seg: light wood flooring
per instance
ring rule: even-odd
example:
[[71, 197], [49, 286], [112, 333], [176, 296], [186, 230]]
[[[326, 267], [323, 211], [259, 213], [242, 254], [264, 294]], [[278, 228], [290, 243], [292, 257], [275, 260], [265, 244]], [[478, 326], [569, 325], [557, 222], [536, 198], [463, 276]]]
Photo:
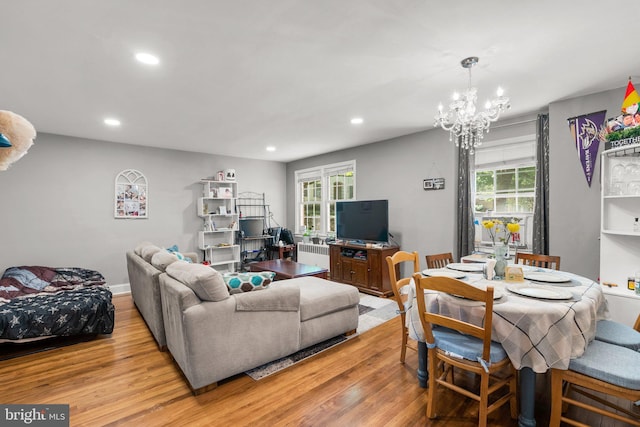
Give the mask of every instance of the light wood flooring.
[[[243, 374], [224, 381], [216, 389], [194, 397], [169, 353], [159, 351], [129, 295], [114, 296], [116, 311], [116, 328], [111, 336], [42, 352], [22, 356], [0, 362], [0, 404], [69, 404], [72, 426], [279, 426], [438, 426], [471, 427], [476, 425], [477, 405], [452, 393], [446, 397], [441, 417], [437, 420], [426, 420], [426, 391], [418, 386], [415, 373], [417, 354], [409, 350], [405, 365], [399, 363], [400, 329], [397, 318], [303, 362], [257, 382]], [[537, 424], [545, 427], [548, 423], [548, 381], [545, 375], [538, 375]], [[507, 406], [491, 415], [489, 424], [493, 426], [516, 426], [517, 422], [510, 419]], [[615, 424], [589, 418], [589, 424], [595, 426], [611, 426]]]

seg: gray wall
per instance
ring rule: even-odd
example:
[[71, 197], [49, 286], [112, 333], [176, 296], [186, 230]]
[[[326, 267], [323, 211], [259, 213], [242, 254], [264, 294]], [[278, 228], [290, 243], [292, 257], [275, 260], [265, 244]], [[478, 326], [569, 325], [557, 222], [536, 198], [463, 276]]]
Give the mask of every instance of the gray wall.
[[[352, 159], [356, 159], [358, 199], [388, 198], [390, 202], [390, 228], [403, 250], [416, 251], [422, 254], [454, 251], [455, 190], [456, 178], [454, 167], [455, 152], [446, 132], [434, 129], [420, 133], [289, 163], [287, 167], [287, 208], [288, 226], [293, 228], [295, 215], [294, 170]], [[617, 115], [624, 95], [624, 88], [556, 102], [549, 105], [550, 127], [550, 253], [562, 257], [562, 268], [596, 280], [599, 275], [600, 183], [600, 159], [590, 189], [586, 182], [568, 126], [567, 118], [607, 109], [607, 117]], [[535, 119], [535, 114], [500, 122], [487, 136], [487, 140], [507, 138], [531, 133], [531, 123], [515, 126], [501, 126], [506, 124]], [[446, 190], [428, 192], [421, 189], [423, 178], [439, 176], [446, 177]]]
[[[549, 105], [550, 121], [550, 253], [562, 257], [561, 268], [565, 270], [577, 273], [595, 280], [599, 277], [600, 250], [599, 245], [600, 217], [600, 175], [601, 159], [598, 158], [591, 186], [587, 184], [569, 128], [567, 118], [607, 109], [607, 118], [619, 115], [625, 91], [623, 87], [618, 89], [556, 102]], [[604, 144], [600, 145], [600, 154], [604, 148]]]
[[[0, 271], [15, 265], [41, 265], [57, 267], [83, 267], [101, 271], [111, 285], [128, 283], [124, 253], [145, 239], [165, 248], [177, 243], [181, 251], [196, 251], [197, 231], [202, 229], [202, 220], [196, 216], [196, 198], [202, 194], [201, 178], [212, 176], [217, 170], [236, 168], [238, 191], [265, 192], [276, 222], [285, 224], [285, 167], [284, 163], [252, 160], [81, 139], [40, 133], [28, 154], [0, 175], [0, 222], [4, 225], [0, 247]], [[136, 169], [145, 174], [149, 185], [149, 219], [113, 219], [114, 181], [117, 174], [124, 169]]]
[[[419, 252], [422, 257], [427, 253], [454, 252], [455, 190], [455, 147], [448, 139], [448, 134], [443, 131], [427, 131], [367, 145], [293, 162], [287, 165], [287, 209], [288, 227], [294, 229], [295, 217], [295, 181], [294, 172], [300, 169], [354, 159], [356, 160], [356, 186], [357, 198], [361, 200], [374, 199], [389, 199], [390, 232], [401, 247], [405, 250]], [[445, 190], [424, 191], [422, 187], [424, 178], [445, 177]], [[426, 264], [423, 257], [421, 262], [426, 269]]]

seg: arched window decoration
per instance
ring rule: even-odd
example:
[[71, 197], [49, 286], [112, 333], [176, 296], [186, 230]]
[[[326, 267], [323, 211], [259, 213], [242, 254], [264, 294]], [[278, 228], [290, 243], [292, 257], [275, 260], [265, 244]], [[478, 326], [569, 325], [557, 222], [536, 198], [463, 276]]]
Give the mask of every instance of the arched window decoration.
[[114, 214], [115, 218], [133, 218], [135, 219], [148, 218], [148, 185], [146, 177], [139, 171], [132, 169], [128, 169], [120, 172], [115, 179], [115, 199]]

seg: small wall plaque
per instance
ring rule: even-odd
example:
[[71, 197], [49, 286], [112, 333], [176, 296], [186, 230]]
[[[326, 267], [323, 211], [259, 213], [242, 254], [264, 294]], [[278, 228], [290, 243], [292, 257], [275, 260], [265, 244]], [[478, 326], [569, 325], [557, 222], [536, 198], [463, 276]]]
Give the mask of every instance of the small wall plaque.
[[423, 189], [426, 190], [443, 190], [445, 187], [445, 178], [429, 178], [423, 180]]

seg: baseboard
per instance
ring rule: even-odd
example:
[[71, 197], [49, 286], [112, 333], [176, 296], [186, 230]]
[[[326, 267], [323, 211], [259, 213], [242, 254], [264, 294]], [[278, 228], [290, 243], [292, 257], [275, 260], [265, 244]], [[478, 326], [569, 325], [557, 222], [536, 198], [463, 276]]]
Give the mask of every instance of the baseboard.
[[109, 288], [113, 295], [124, 294], [129, 293], [131, 292], [130, 285], [129, 283], [123, 283], [125, 284], [108, 285]]

